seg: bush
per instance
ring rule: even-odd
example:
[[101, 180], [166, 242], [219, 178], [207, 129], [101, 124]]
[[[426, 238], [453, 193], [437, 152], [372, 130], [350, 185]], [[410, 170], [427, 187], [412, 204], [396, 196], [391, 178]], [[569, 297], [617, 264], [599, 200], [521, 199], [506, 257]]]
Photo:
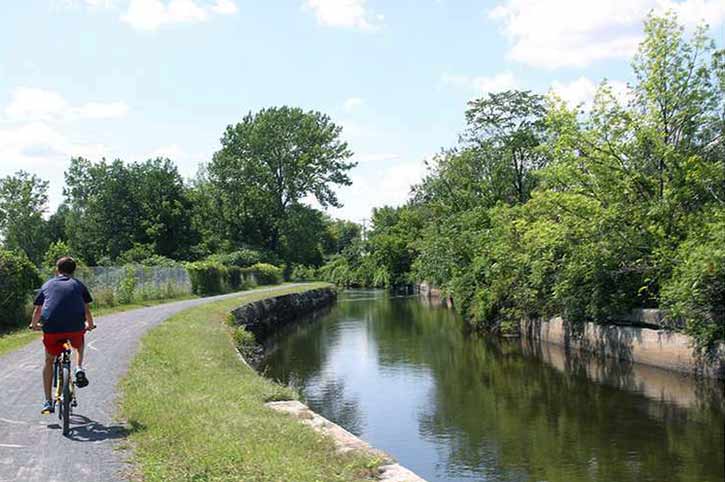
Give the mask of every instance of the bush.
[[219, 263], [211, 261], [198, 261], [200, 262], [187, 263], [186, 268], [189, 274], [192, 285], [192, 292], [197, 295], [204, 296], [223, 293], [227, 291], [229, 283], [229, 272], [228, 268]]
[[290, 279], [293, 281], [316, 281], [320, 279], [318, 272], [316, 268], [311, 266], [294, 265], [291, 272]]
[[153, 257], [156, 255], [153, 245], [149, 244], [144, 244], [134, 243], [134, 246], [130, 249], [120, 254], [117, 260], [118, 264], [122, 265], [127, 264], [141, 264], [142, 261]]
[[124, 276], [115, 291], [115, 298], [119, 304], [131, 304], [134, 299], [137, 282], [136, 271], [136, 267], [132, 265], [129, 265], [124, 268]]
[[54, 269], [58, 259], [65, 256], [71, 256], [80, 264], [82, 264], [81, 260], [72, 251], [68, 244], [63, 241], [57, 241], [50, 244], [50, 245], [44, 256], [44, 260], [43, 267], [45, 268]]
[[158, 255], [152, 255], [152, 256], [139, 260], [138, 264], [148, 267], [158, 266], [163, 267], [175, 267], [179, 265], [179, 262], [173, 259], [164, 256]]
[[37, 269], [25, 253], [0, 250], [0, 326], [19, 326], [25, 322], [25, 306], [29, 298], [32, 289], [40, 287], [41, 281]]
[[232, 332], [232, 336], [237, 349], [245, 358], [254, 352], [256, 345], [256, 339], [254, 334], [248, 331], [243, 326], [233, 328]]
[[242, 268], [250, 267], [263, 261], [262, 254], [258, 251], [250, 249], [242, 249], [228, 253], [210, 255], [207, 259], [209, 261], [215, 262], [227, 266], [236, 266]]
[[283, 276], [283, 269], [273, 265], [264, 263], [257, 263], [245, 271], [250, 274], [251, 274], [259, 285], [273, 285], [282, 283], [284, 279]]
[[93, 303], [94, 307], [113, 307], [117, 305], [116, 297], [115, 292], [113, 288], [105, 287], [101, 287], [94, 289], [92, 293], [93, 297]]
[[685, 324], [685, 332], [693, 337], [698, 348], [705, 352], [718, 340], [725, 340], [725, 243], [725, 216], [720, 216], [721, 219], [707, 225], [702, 232], [694, 233], [678, 248], [675, 258], [675, 267], [670, 278], [662, 284], [662, 304], [671, 318], [682, 320]]

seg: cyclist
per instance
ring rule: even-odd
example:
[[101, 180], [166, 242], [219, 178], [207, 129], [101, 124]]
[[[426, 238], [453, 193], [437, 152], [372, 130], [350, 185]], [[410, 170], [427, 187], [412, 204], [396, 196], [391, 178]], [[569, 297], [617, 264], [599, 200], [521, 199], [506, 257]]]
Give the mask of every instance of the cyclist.
[[67, 256], [59, 259], [56, 264], [56, 276], [44, 283], [34, 301], [34, 308], [30, 328], [37, 330], [42, 328], [45, 351], [45, 363], [43, 371], [43, 382], [45, 398], [41, 413], [48, 414], [54, 411], [54, 406], [51, 400], [51, 390], [54, 358], [62, 353], [64, 341], [69, 340], [77, 355], [75, 378], [76, 386], [80, 388], [87, 386], [89, 382], [83, 367], [84, 343], [84, 332], [96, 328], [89, 305], [92, 301], [91, 295], [85, 285], [73, 277], [77, 264], [73, 258]]

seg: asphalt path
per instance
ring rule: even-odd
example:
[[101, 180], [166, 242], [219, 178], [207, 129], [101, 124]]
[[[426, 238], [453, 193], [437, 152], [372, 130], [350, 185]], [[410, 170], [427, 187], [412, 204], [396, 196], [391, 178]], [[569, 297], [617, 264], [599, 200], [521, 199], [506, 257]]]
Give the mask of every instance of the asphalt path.
[[123, 442], [127, 432], [126, 427], [118, 421], [117, 386], [138, 348], [140, 339], [146, 331], [171, 316], [188, 308], [222, 299], [256, 292], [273, 291], [283, 287], [272, 287], [200, 299], [186, 300], [99, 317], [96, 321], [98, 329], [86, 335], [86, 359], [84, 363], [91, 385], [78, 391], [79, 404], [71, 420], [71, 431], [68, 437], [63, 436], [57, 414], [41, 415], [40, 410], [43, 399], [41, 376], [44, 354], [40, 339], [23, 348], [0, 357], [0, 482], [111, 481], [128, 480], [131, 473], [130, 453]]

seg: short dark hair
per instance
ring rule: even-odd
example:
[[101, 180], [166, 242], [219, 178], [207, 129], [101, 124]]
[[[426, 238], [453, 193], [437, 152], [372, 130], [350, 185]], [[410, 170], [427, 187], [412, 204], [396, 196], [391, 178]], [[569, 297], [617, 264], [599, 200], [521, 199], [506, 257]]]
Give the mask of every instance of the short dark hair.
[[77, 265], [76, 261], [72, 257], [68, 256], [64, 256], [59, 259], [56, 263], [57, 272], [61, 273], [71, 275], [75, 272]]

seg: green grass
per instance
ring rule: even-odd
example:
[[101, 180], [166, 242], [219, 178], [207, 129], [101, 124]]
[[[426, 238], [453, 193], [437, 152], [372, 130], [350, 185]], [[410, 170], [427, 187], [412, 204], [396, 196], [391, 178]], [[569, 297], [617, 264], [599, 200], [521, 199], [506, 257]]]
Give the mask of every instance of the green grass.
[[295, 398], [294, 392], [260, 376], [241, 361], [233, 347], [230, 330], [225, 321], [228, 312], [241, 304], [268, 297], [330, 285], [317, 283], [298, 287], [282, 287], [272, 293], [252, 293], [190, 309], [174, 316], [149, 332], [143, 339], [139, 354], [135, 358], [123, 383], [122, 415], [131, 427], [130, 439], [137, 468], [146, 482], [157, 481], [335, 481], [368, 480], [377, 461], [364, 454], [337, 455], [332, 441], [290, 417], [264, 407], [266, 401]]
[[[40, 338], [40, 333], [28, 330], [27, 324], [19, 327], [10, 329], [4, 332], [0, 332], [0, 356], [11, 351], [22, 347], [35, 340]], [[198, 298], [192, 294], [179, 297], [155, 300], [150, 300], [131, 304], [119, 305], [113, 307], [95, 308], [91, 308], [95, 318], [115, 313], [157, 305], [182, 300]], [[28, 313], [26, 317], [29, 325], [30, 319], [30, 312], [32, 308], [28, 308]]]

